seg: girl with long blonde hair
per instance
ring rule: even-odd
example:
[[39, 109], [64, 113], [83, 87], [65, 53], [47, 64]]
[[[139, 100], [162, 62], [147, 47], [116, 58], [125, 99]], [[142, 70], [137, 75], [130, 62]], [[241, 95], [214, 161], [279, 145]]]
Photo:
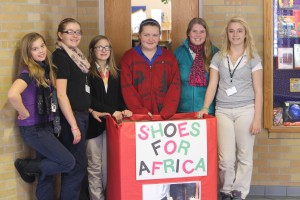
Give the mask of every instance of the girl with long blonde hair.
[[25, 182], [32, 183], [35, 179], [36, 174], [39, 179], [36, 188], [36, 195], [37, 199], [54, 199], [52, 178], [54, 174], [68, 172], [74, 167], [75, 161], [74, 157], [69, 152], [60, 142], [58, 138], [60, 131], [60, 126], [58, 114], [58, 107], [55, 84], [55, 78], [54, 67], [51, 60], [51, 55], [46, 46], [45, 40], [42, 35], [33, 32], [25, 35], [21, 42], [21, 51], [20, 70], [18, 78], [14, 81], [8, 93], [8, 99], [18, 113], [17, 120], [21, 135], [25, 143], [31, 147], [36, 151], [36, 158], [17, 159], [14, 164], [21, 177]]
[[253, 165], [253, 148], [256, 134], [259, 134], [262, 128], [263, 82], [263, 69], [260, 58], [255, 49], [254, 42], [248, 23], [242, 17], [232, 17], [225, 26], [223, 36], [221, 51], [213, 57], [210, 67], [210, 80], [207, 91], [205, 96], [204, 107], [199, 113], [200, 118], [208, 111], [204, 108], [209, 106], [215, 97], [216, 91], [216, 112], [218, 136], [218, 144], [219, 166], [220, 189], [222, 200], [239, 200], [246, 199], [250, 189]]

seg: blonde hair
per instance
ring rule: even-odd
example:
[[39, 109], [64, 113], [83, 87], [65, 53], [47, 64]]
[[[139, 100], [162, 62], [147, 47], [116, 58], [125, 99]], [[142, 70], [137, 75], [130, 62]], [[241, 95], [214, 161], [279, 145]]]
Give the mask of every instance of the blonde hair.
[[97, 70], [96, 61], [97, 59], [95, 55], [94, 49], [96, 44], [101, 40], [106, 40], [109, 44], [110, 49], [111, 47], [110, 54], [110, 55], [106, 63], [109, 67], [109, 71], [112, 77], [114, 78], [118, 78], [118, 68], [116, 65], [116, 64], [114, 56], [114, 52], [110, 41], [107, 36], [99, 35], [97, 36], [96, 36], [90, 41], [89, 48], [89, 54], [88, 59], [91, 65], [90, 70], [90, 72], [93, 76], [100, 77]]
[[[20, 69], [24, 68], [28, 68], [29, 74], [36, 82], [38, 86], [49, 87], [50, 85], [48, 80], [46, 79], [45, 74], [45, 69], [38, 63], [32, 58], [31, 49], [34, 42], [39, 39], [42, 39], [45, 45], [46, 45], [46, 43], [44, 37], [38, 33], [34, 32], [32, 32], [27, 34], [22, 38], [21, 43], [21, 55], [20, 64], [19, 62]], [[50, 77], [50, 81], [55, 88], [56, 84], [55, 83], [56, 75], [54, 71], [54, 65], [53, 65], [50, 51], [47, 48], [46, 52], [47, 54], [45, 60], [45, 64], [49, 65], [50, 69], [49, 75]]]
[[206, 36], [205, 41], [203, 45], [203, 50], [204, 48], [203, 55], [203, 56], [205, 64], [205, 71], [208, 72], [209, 72], [209, 68], [213, 54], [212, 56], [212, 43], [210, 39], [209, 29], [207, 24], [205, 20], [201, 18], [195, 17], [189, 22], [188, 27], [186, 33], [186, 34], [189, 39], [189, 35], [192, 29], [195, 24], [199, 24], [199, 25], [203, 26], [206, 32]]
[[222, 46], [220, 51], [220, 55], [222, 56], [226, 56], [229, 53], [230, 49], [230, 42], [228, 38], [228, 27], [231, 23], [235, 23], [235, 22], [239, 23], [243, 26], [245, 30], [245, 34], [244, 47], [248, 57], [251, 59], [254, 58], [254, 53], [256, 53], [257, 52], [254, 41], [252, 33], [248, 24], [244, 19], [238, 16], [234, 16], [228, 21], [223, 31], [222, 37]]

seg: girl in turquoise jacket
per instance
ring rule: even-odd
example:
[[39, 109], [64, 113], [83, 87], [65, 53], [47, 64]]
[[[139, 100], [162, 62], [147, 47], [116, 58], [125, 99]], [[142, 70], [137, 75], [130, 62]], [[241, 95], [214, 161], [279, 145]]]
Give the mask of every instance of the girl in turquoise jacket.
[[[203, 108], [204, 99], [209, 80], [209, 67], [211, 60], [213, 56], [219, 49], [213, 45], [211, 41], [209, 36], [209, 32], [207, 24], [204, 19], [200, 18], [193, 18], [189, 23], [186, 33], [188, 38], [184, 40], [182, 45], [177, 48], [174, 53], [178, 62], [180, 71], [181, 85], [181, 92], [179, 105], [176, 112], [197, 112]], [[214, 101], [209, 108], [205, 108], [203, 109], [207, 109], [209, 114], [214, 114], [215, 106]]]

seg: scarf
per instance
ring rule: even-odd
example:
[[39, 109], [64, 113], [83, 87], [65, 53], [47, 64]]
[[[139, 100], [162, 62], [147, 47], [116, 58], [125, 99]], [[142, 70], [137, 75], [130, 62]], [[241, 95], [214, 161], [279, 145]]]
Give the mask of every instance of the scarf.
[[57, 41], [56, 46], [56, 48], [64, 49], [70, 57], [73, 60], [83, 73], [88, 73], [89, 71], [90, 65], [89, 63], [82, 52], [77, 48], [72, 49], [66, 46], [63, 42], [59, 41]]
[[[51, 101], [52, 91], [53, 87], [52, 87], [51, 83], [49, 83], [51, 85], [48, 87], [41, 86], [43, 85], [38, 86], [37, 93], [37, 99], [38, 113], [41, 115], [49, 115], [51, 112]], [[50, 69], [49, 65], [39, 62], [39, 64], [45, 71], [45, 78], [49, 80], [50, 80], [49, 75]]]
[[202, 51], [203, 53], [203, 45], [193, 45], [189, 39], [188, 44], [189, 48], [196, 54], [196, 56], [194, 60], [191, 68], [191, 72], [190, 72], [188, 81], [191, 86], [207, 86], [206, 76], [205, 74], [204, 65], [205, 67]]
[[[42, 86], [39, 86], [37, 90], [37, 106], [39, 115], [52, 115], [53, 117], [53, 124], [54, 134], [58, 137], [61, 131], [60, 119], [59, 114], [59, 109], [57, 95], [56, 90], [52, 85], [50, 82], [50, 86], [46, 88]], [[50, 66], [43, 63], [38, 63], [44, 68], [45, 72], [45, 76], [49, 81], [50, 79], [49, 74], [50, 72]]]

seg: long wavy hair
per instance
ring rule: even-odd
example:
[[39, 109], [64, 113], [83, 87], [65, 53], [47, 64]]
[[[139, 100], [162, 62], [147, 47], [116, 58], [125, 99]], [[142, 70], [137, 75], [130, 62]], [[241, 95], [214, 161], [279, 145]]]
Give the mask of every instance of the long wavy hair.
[[[49, 81], [46, 79], [45, 74], [45, 69], [38, 63], [32, 58], [31, 50], [34, 42], [39, 39], [42, 39], [46, 46], [46, 43], [44, 37], [38, 33], [34, 32], [32, 32], [27, 34], [22, 38], [21, 43], [20, 52], [21, 50], [20, 64], [19, 62], [20, 69], [27, 68], [29, 72], [29, 74], [36, 82], [38, 86], [49, 87], [50, 85]], [[56, 76], [55, 71], [55, 67], [52, 62], [51, 53], [47, 48], [47, 53], [44, 63], [50, 66], [50, 80], [52, 84], [55, 88], [56, 85], [55, 82]]]
[[228, 37], [228, 28], [231, 23], [235, 23], [236, 22], [241, 24], [245, 30], [245, 36], [246, 34], [244, 41], [244, 47], [247, 55], [250, 59], [254, 58], [254, 53], [257, 52], [255, 45], [255, 44], [252, 33], [248, 24], [243, 18], [238, 16], [234, 16], [228, 21], [223, 31], [222, 38], [222, 44], [220, 56], [226, 56], [230, 51], [230, 46], [231, 44]]
[[210, 39], [209, 29], [207, 24], [205, 20], [202, 18], [195, 17], [189, 22], [188, 27], [186, 33], [186, 34], [189, 39], [189, 35], [194, 25], [197, 24], [202, 25], [206, 31], [206, 36], [205, 41], [203, 45], [203, 50], [204, 48], [203, 55], [205, 66], [205, 71], [208, 72], [209, 72], [209, 67], [211, 62], [212, 56], [213, 58], [212, 49], [212, 43]]
[[92, 75], [100, 78], [99, 74], [97, 70], [96, 60], [97, 60], [94, 49], [96, 44], [101, 40], [106, 40], [111, 48], [110, 53], [110, 55], [106, 63], [109, 67], [109, 71], [111, 75], [113, 78], [117, 78], [118, 76], [118, 72], [119, 70], [116, 64], [114, 56], [114, 52], [110, 41], [107, 36], [101, 35], [97, 35], [99, 36], [95, 36], [90, 42], [89, 47], [89, 54], [88, 59], [91, 65], [90, 70], [90, 72]]

